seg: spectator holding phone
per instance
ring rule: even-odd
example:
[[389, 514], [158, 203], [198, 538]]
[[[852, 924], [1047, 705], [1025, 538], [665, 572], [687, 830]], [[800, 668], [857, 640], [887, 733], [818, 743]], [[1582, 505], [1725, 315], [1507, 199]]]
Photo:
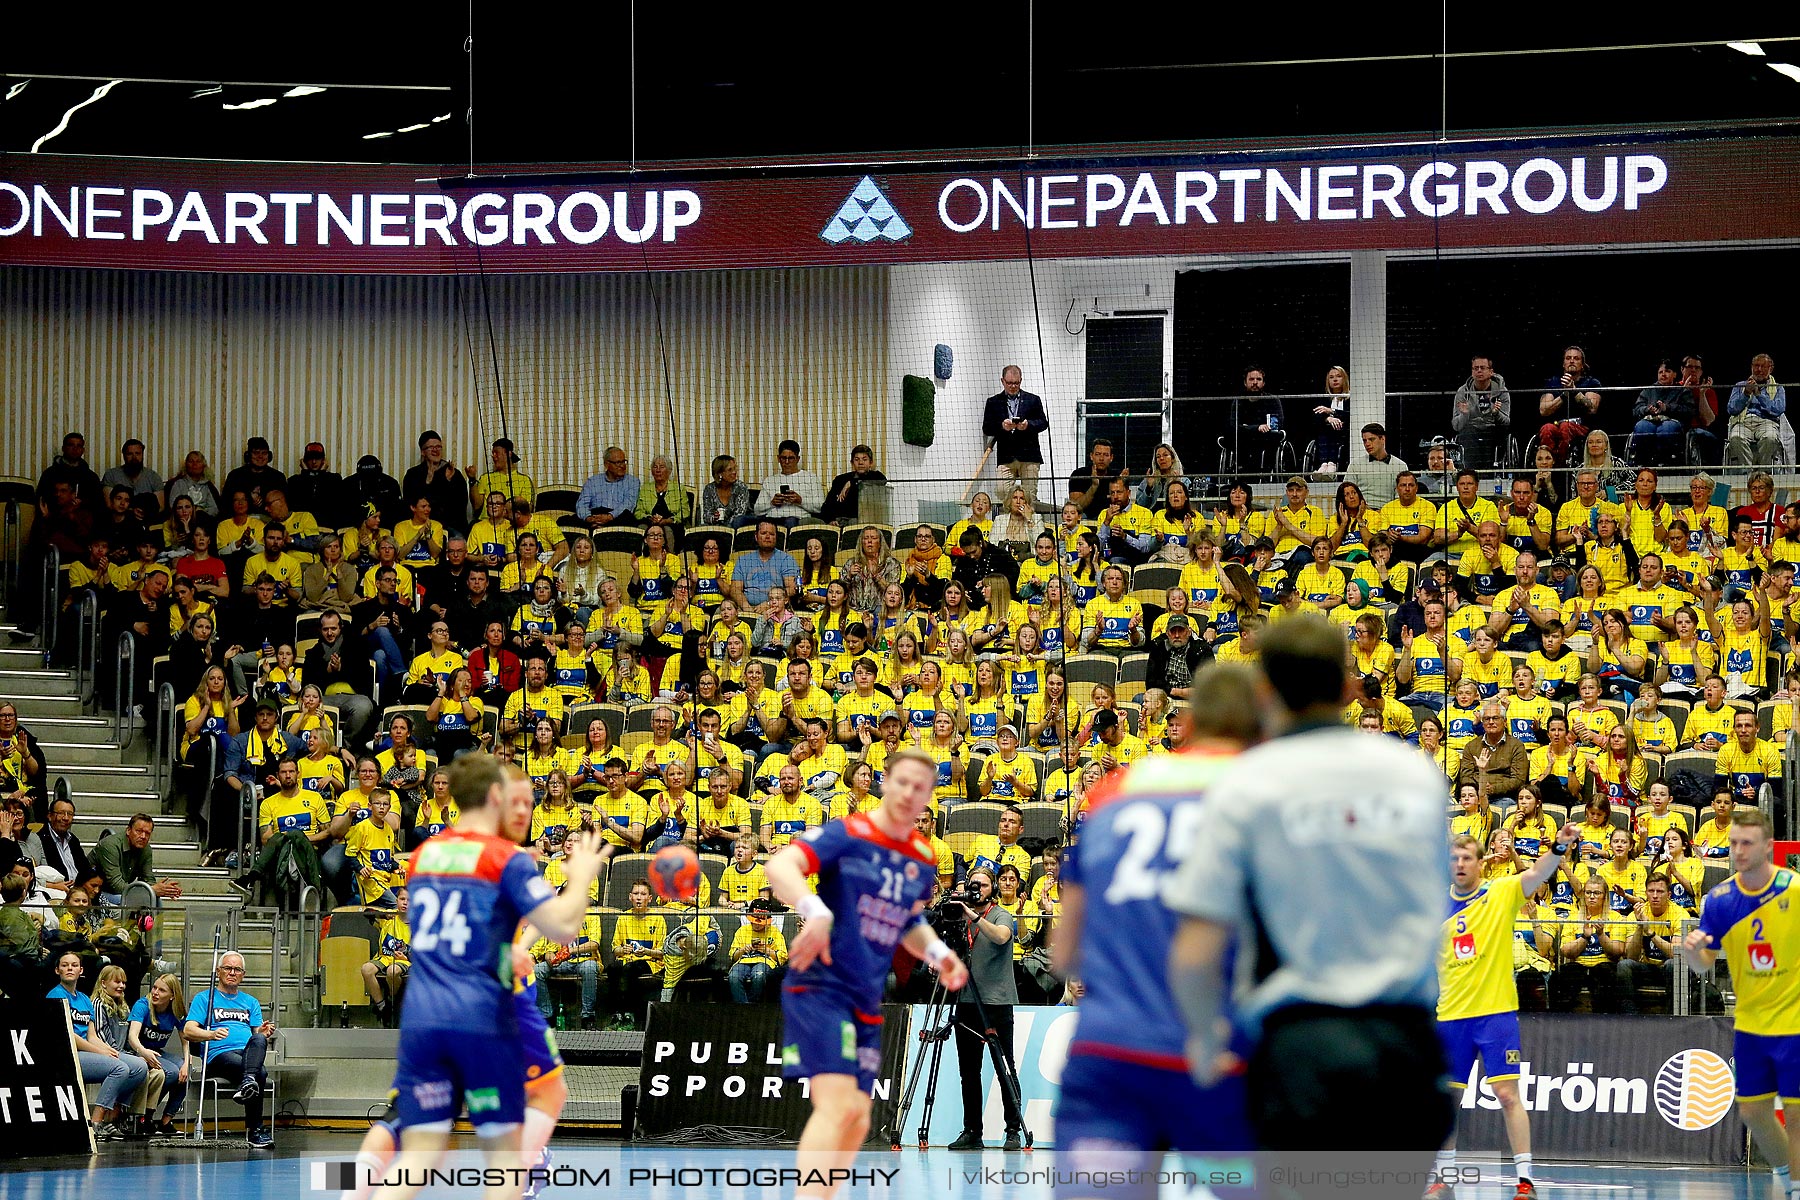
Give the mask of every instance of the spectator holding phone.
[[815, 519], [823, 506], [823, 488], [815, 474], [801, 468], [801, 448], [798, 442], [788, 439], [779, 443], [777, 455], [779, 470], [776, 475], [765, 478], [754, 509], [756, 517], [772, 520], [789, 528]]

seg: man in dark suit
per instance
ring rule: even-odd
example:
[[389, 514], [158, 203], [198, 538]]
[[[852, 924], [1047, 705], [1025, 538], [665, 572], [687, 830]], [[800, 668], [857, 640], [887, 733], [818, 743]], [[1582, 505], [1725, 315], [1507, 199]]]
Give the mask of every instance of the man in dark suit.
[[1000, 477], [1017, 481], [1035, 504], [1037, 500], [1037, 483], [1043, 459], [1038, 437], [1049, 425], [1042, 399], [1037, 395], [1021, 390], [1022, 372], [1017, 365], [1007, 365], [1001, 375], [1002, 391], [986, 400], [982, 432], [994, 441], [995, 457]]

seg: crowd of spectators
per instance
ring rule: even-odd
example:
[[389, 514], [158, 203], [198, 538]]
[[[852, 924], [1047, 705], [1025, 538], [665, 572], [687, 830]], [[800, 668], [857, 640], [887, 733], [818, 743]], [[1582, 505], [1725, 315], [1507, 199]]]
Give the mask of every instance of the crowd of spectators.
[[[1530, 452], [1515, 471], [1514, 399], [1491, 359], [1477, 356], [1451, 407], [1452, 432], [1416, 471], [1390, 450], [1383, 425], [1348, 426], [1348, 375], [1335, 368], [1321, 403], [1297, 410], [1251, 371], [1233, 421], [1240, 465], [1270, 467], [1304, 433], [1320, 470], [1281, 478], [1194, 478], [1167, 444], [1133, 473], [1097, 438], [1053, 511], [1039, 477], [1044, 408], [1010, 368], [984, 414], [1004, 458], [1005, 492], [977, 493], [954, 525], [866, 526], [858, 517], [863, 486], [885, 480], [865, 445], [826, 486], [787, 440], [756, 488], [722, 455], [695, 491], [658, 455], [642, 480], [616, 445], [579, 489], [534, 481], [509, 439], [494, 442], [487, 467], [456, 468], [431, 430], [399, 483], [370, 455], [341, 477], [315, 442], [289, 477], [259, 437], [219, 486], [197, 451], [165, 482], [133, 440], [102, 480], [75, 433], [42, 477], [32, 561], [59, 550], [65, 608], [93, 593], [106, 637], [131, 636], [142, 664], [134, 705], [153, 706], [152, 681], [174, 687], [186, 817], [243, 890], [286, 905], [307, 885], [372, 911], [378, 926], [363, 984], [384, 1019], [405, 989], [405, 852], [456, 820], [440, 765], [481, 748], [524, 769], [540, 798], [531, 838], [553, 883], [567, 833], [595, 826], [624, 854], [684, 843], [720, 860], [699, 910], [668, 911], [642, 884], [609, 891], [577, 943], [536, 945], [541, 1003], [586, 1026], [636, 1022], [645, 999], [699, 989], [744, 1002], [772, 997], [787, 952], [759, 860], [812, 826], [877, 803], [887, 755], [912, 745], [939, 761], [938, 806], [924, 818], [946, 888], [979, 866], [1021, 928], [1014, 949], [1022, 995], [1054, 1001], [1066, 995], [1041, 952], [1057, 911], [1057, 862], [1097, 781], [1145, 756], [1181, 747], [1189, 680], [1209, 660], [1255, 663], [1262, 628], [1309, 611], [1341, 626], [1361, 691], [1344, 720], [1415, 744], [1443, 769], [1453, 833], [1477, 836], [1492, 872], [1520, 869], [1540, 851], [1549, 813], [1584, 813], [1595, 834], [1535, 903], [1517, 949], [1521, 987], [1553, 1005], [1629, 1009], [1671, 988], [1667, 923], [1697, 909], [1704, 867], [1724, 862], [1715, 817], [1781, 783], [1800, 680], [1788, 663], [1800, 506], [1777, 504], [1767, 465], [1783, 456], [1785, 392], [1761, 355], [1722, 405], [1697, 356], [1659, 363], [1656, 382], [1618, 413], [1577, 346], [1540, 393]], [[64, 958], [51, 927], [138, 877], [153, 886], [146, 815], [84, 859], [60, 807], [45, 804], [29, 738], [0, 731], [0, 772], [46, 826], [19, 845], [0, 918], [0, 987], [37, 986]], [[150, 965], [89, 944], [79, 977], [121, 966], [134, 1001]], [[1702, 467], [1705, 455], [1748, 470], [1743, 504]], [[744, 914], [729, 941], [704, 907]], [[12, 911], [45, 915], [33, 945]]]

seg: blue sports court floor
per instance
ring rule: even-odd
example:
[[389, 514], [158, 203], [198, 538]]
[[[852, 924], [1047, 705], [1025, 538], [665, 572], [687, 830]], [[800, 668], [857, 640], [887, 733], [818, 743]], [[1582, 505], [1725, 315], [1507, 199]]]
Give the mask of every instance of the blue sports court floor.
[[[338, 1193], [316, 1189], [315, 1164], [353, 1157], [358, 1134], [283, 1130], [273, 1153], [253, 1153], [232, 1137], [203, 1150], [109, 1145], [101, 1156], [10, 1163], [0, 1177], [0, 1200], [291, 1200], [308, 1197], [329, 1200]], [[610, 1171], [607, 1188], [550, 1187], [545, 1197], [617, 1197], [641, 1200], [790, 1200], [792, 1188], [643, 1180], [631, 1182], [631, 1171], [732, 1167], [755, 1168], [792, 1166], [791, 1150], [627, 1146], [601, 1141], [559, 1138], [554, 1145], [558, 1165]], [[1040, 1178], [1017, 1179], [1017, 1171], [1044, 1172], [1055, 1166], [1056, 1152], [966, 1154], [936, 1149], [863, 1153], [857, 1167], [899, 1169], [891, 1187], [851, 1187], [841, 1194], [848, 1200], [1051, 1200], [1054, 1189]], [[1541, 1196], [1605, 1200], [1652, 1197], [1674, 1200], [1767, 1200], [1773, 1195], [1769, 1174], [1761, 1170], [1632, 1166], [1599, 1167], [1548, 1163], [1538, 1169]], [[1459, 1200], [1510, 1200], [1513, 1188], [1497, 1179], [1493, 1183], [1456, 1189]], [[1168, 1189], [1164, 1197], [1204, 1200], [1207, 1190]], [[436, 1188], [421, 1194], [428, 1196], [475, 1196], [475, 1189]], [[455, 1149], [473, 1148], [472, 1139], [458, 1139]]]

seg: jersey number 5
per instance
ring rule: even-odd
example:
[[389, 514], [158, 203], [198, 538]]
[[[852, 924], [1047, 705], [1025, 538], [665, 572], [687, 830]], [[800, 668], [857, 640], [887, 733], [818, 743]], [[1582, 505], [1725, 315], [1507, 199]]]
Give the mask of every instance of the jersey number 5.
[[452, 892], [442, 904], [434, 891], [421, 889], [414, 900], [415, 912], [412, 945], [416, 951], [430, 952], [436, 949], [440, 940], [446, 944], [452, 955], [461, 957], [473, 932], [460, 910], [461, 892]]

